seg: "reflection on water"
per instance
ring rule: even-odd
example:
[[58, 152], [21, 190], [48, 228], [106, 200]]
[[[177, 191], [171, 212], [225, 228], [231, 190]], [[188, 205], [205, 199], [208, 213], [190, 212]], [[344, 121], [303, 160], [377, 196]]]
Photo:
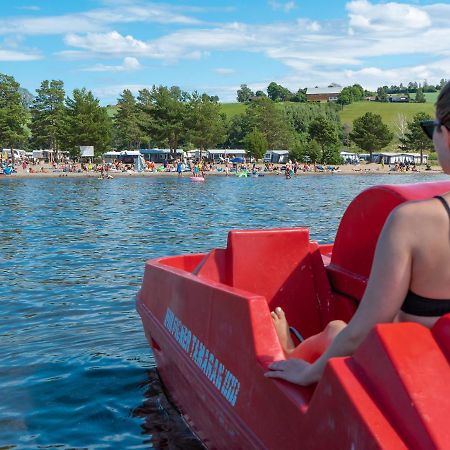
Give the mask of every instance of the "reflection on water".
[[202, 448], [178, 414], [167, 401], [155, 372], [155, 363], [134, 306], [134, 296], [140, 285], [145, 260], [157, 256], [204, 251], [225, 245], [227, 230], [234, 228], [261, 228], [287, 226], [311, 226], [311, 238], [324, 242], [333, 241], [339, 219], [351, 199], [364, 188], [376, 184], [437, 180], [444, 176], [408, 175], [309, 176], [286, 180], [282, 177], [244, 178], [209, 177], [205, 183], [191, 183], [188, 179], [166, 178], [120, 178], [109, 180], [67, 178], [35, 179], [0, 179], [0, 196], [2, 203], [0, 234], [0, 396], [0, 445], [23, 449], [46, 448]]
[[182, 418], [177, 411], [170, 403], [161, 383], [156, 370], [148, 370], [148, 379], [145, 384], [146, 389], [144, 393], [145, 398], [142, 405], [134, 409], [132, 413], [133, 417], [138, 417], [145, 420], [141, 425], [143, 432], [148, 437], [144, 440], [144, 444], [158, 448], [176, 448], [190, 450], [204, 450], [204, 446], [192, 433]]

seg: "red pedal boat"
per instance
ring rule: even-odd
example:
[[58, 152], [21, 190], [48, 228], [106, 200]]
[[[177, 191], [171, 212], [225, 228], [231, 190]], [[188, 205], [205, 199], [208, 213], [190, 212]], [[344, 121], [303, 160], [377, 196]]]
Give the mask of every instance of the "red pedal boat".
[[142, 286], [137, 296], [137, 308], [141, 316], [147, 338], [153, 349], [160, 375], [171, 397], [191, 426], [208, 448], [229, 449], [408, 449], [449, 449], [450, 437], [450, 314], [441, 318], [431, 330], [414, 323], [395, 323], [376, 326], [353, 356], [330, 359], [320, 382], [314, 387], [304, 388], [262, 376], [270, 362], [284, 357], [269, 312], [279, 305], [285, 310], [291, 324], [305, 337], [320, 332], [331, 319], [349, 320], [356, 309], [365, 289], [378, 236], [390, 211], [404, 201], [428, 198], [450, 190], [450, 181], [408, 185], [388, 185], [371, 188], [358, 195], [348, 207], [339, 226], [334, 245], [322, 245], [310, 240], [306, 228], [230, 231], [226, 249], [215, 249], [208, 253], [159, 258], [147, 262]]

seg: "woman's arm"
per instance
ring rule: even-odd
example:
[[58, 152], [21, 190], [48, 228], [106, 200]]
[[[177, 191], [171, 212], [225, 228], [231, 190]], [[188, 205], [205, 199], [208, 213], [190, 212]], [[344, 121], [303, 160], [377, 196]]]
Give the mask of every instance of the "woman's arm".
[[272, 363], [269, 367], [272, 371], [265, 373], [267, 377], [281, 378], [302, 385], [307, 385], [317, 382], [320, 378], [328, 360], [333, 357], [352, 355], [376, 323], [392, 322], [399, 311], [408, 291], [410, 283], [412, 266], [412, 254], [415, 235], [414, 229], [411, 225], [411, 205], [405, 204], [393, 211], [386, 222], [377, 244], [371, 272], [366, 290], [358, 308], [348, 325], [338, 334], [326, 352], [312, 364], [299, 360], [291, 359]]

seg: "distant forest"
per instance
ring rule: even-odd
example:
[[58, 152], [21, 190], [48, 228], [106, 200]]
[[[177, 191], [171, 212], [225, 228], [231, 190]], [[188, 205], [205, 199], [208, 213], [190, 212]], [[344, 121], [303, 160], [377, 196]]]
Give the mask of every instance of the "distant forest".
[[[393, 134], [378, 114], [367, 113], [354, 120], [352, 130], [340, 123], [339, 112], [343, 105], [362, 100], [372, 94], [357, 84], [343, 88], [336, 103], [306, 103], [304, 90], [300, 89], [293, 94], [286, 88], [274, 82], [268, 85], [267, 94], [261, 91], [253, 92], [244, 84], [237, 92], [237, 99], [248, 104], [244, 111], [229, 118], [223, 112], [218, 97], [196, 92], [186, 92], [176, 86], [155, 86], [141, 90], [135, 95], [126, 88], [117, 99], [116, 112], [112, 118], [92, 92], [84, 88], [75, 89], [68, 95], [61, 80], [43, 80], [34, 97], [11, 76], [0, 73], [0, 144], [5, 148], [52, 149], [57, 156], [62, 151], [68, 151], [74, 159], [79, 157], [80, 146], [93, 145], [97, 156], [111, 149], [124, 150], [155, 147], [175, 149], [245, 148], [250, 156], [260, 159], [268, 149], [288, 149], [292, 159], [300, 161], [307, 160], [324, 163], [339, 163], [341, 147], [354, 145], [361, 151], [372, 152], [386, 147], [393, 140]], [[408, 133], [416, 130], [419, 118], [415, 117], [405, 127], [401, 142], [402, 150], [416, 148]], [[438, 86], [409, 83], [406, 89], [416, 93], [437, 91], [445, 80]], [[404, 85], [378, 88], [386, 93], [404, 90]], [[276, 105], [280, 102], [287, 102], [282, 109]]]

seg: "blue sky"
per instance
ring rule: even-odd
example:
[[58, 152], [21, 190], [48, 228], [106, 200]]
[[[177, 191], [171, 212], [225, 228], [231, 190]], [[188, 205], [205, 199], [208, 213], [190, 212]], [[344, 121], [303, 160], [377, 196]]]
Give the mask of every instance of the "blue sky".
[[85, 87], [93, 91], [103, 104], [114, 103], [125, 87], [134, 92], [154, 84], [177, 85], [188, 91], [196, 90], [220, 97], [221, 101], [234, 101], [240, 84], [245, 83], [255, 90], [264, 90], [271, 81], [275, 81], [295, 91], [299, 88], [330, 85], [333, 81], [344, 86], [358, 83], [369, 90], [384, 85], [407, 83], [411, 81], [437, 83], [442, 78], [450, 78], [450, 2], [422, 0], [387, 2], [371, 0], [290, 0], [254, 0], [226, 1], [186, 0], [159, 2], [143, 0], [16, 0], [7, 2], [3, 0], [0, 19], [0, 72], [13, 75], [22, 86], [33, 92], [44, 79], [60, 79], [64, 81], [67, 93], [78, 87]]

